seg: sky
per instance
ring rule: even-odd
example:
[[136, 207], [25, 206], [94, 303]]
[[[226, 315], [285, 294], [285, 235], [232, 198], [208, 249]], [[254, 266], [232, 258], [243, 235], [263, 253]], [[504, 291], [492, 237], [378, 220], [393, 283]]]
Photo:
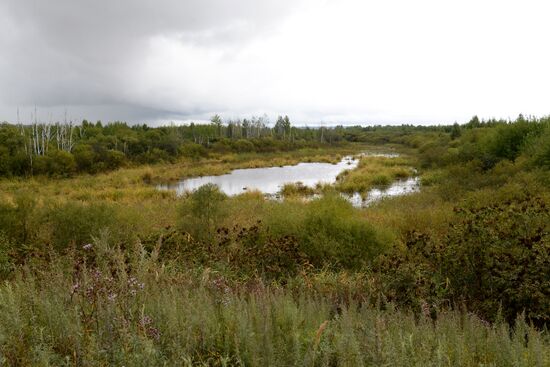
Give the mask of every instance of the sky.
[[0, 8], [0, 121], [16, 122], [18, 109], [22, 122], [29, 121], [36, 105], [39, 119], [45, 122], [63, 120], [66, 110], [68, 118], [136, 123], [161, 124], [208, 120], [214, 113], [228, 119], [266, 115], [273, 121], [277, 115], [289, 115], [294, 124], [445, 124], [466, 122], [474, 115], [486, 118], [514, 118], [520, 113], [542, 117], [550, 113], [550, 53], [547, 17], [550, 12], [550, 3], [545, 0], [416, 0], [80, 0], [1, 0]]

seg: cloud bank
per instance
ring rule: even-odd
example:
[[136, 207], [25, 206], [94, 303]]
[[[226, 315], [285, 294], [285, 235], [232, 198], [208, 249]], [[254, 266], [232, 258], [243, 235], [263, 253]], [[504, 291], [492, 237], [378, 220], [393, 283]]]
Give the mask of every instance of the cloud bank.
[[518, 113], [543, 115], [549, 113], [550, 51], [547, 46], [546, 16], [550, 7], [543, 1], [478, 1], [446, 2], [431, 0], [410, 1], [310, 0], [118, 0], [72, 1], [4, 0], [0, 5], [0, 120], [14, 121], [18, 106], [26, 119], [35, 104], [44, 119], [50, 114], [59, 119], [66, 108], [74, 118], [152, 122], [202, 120], [217, 112], [228, 118], [264, 114], [289, 114], [295, 121], [305, 123], [447, 123], [466, 120], [474, 114], [486, 117], [515, 117]]

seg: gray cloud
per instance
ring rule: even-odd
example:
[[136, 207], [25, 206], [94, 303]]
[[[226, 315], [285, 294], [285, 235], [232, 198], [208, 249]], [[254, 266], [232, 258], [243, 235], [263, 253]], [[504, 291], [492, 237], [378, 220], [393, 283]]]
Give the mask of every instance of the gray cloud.
[[145, 122], [164, 122], [172, 120], [206, 119], [215, 112], [228, 117], [286, 114], [298, 122], [449, 123], [468, 120], [474, 113], [486, 117], [515, 117], [518, 113], [547, 115], [550, 53], [546, 45], [546, 19], [550, 6], [543, 0], [504, 1], [498, 0], [464, 0], [453, 4], [436, 0], [388, 0], [106, 0], [1, 0], [0, 8], [0, 120], [15, 120], [17, 108], [21, 107], [23, 117], [29, 116], [36, 104], [42, 117], [63, 118], [65, 108], [75, 118]]
[[[134, 119], [158, 118], [166, 115], [166, 108], [158, 108], [158, 116], [154, 112], [156, 108], [139, 99], [134, 98], [128, 89], [140, 76], [139, 62], [148, 56], [150, 39], [154, 37], [166, 37], [186, 44], [204, 47], [221, 47], [244, 43], [260, 35], [292, 10], [297, 2], [289, 0], [241, 0], [237, 1], [215, 0], [103, 0], [85, 1], [63, 0], [50, 1], [34, 0], [5, 0], [0, 5], [0, 20], [5, 31], [0, 33], [0, 46], [2, 53], [0, 66], [0, 106], [0, 112], [12, 117], [16, 106], [65, 107], [82, 112], [94, 113], [104, 116], [117, 110], [111, 106], [120, 105], [120, 113], [114, 113]], [[188, 111], [177, 111], [176, 114], [184, 114]], [[143, 110], [151, 111], [141, 116]], [[188, 112], [193, 113], [195, 106]]]

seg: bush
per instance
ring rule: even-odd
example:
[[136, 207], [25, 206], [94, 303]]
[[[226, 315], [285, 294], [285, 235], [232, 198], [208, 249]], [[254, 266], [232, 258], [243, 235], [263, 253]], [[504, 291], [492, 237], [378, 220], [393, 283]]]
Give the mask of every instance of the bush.
[[254, 277], [259, 277], [263, 279], [280, 279], [297, 274], [299, 270], [305, 269], [308, 264], [307, 256], [302, 252], [296, 238], [288, 235], [280, 236], [267, 235], [260, 221], [249, 227], [244, 227], [237, 225], [231, 228], [223, 227], [217, 228], [216, 233], [209, 241], [198, 240], [186, 233], [178, 230], [170, 230], [164, 233], [156, 233], [145, 238], [143, 242], [148, 249], [158, 248], [159, 258], [163, 261], [172, 261], [171, 263], [195, 266], [207, 266], [228, 275], [247, 278]]
[[12, 252], [14, 247], [13, 245], [1, 231], [0, 233], [0, 280], [4, 280], [10, 276], [15, 267], [13, 261], [12, 257], [10, 253]]
[[73, 149], [73, 153], [76, 164], [79, 171], [84, 172], [94, 173], [95, 169], [96, 155], [91, 146], [87, 145], [78, 145]]
[[207, 151], [202, 145], [194, 143], [187, 143], [181, 146], [180, 146], [178, 150], [180, 155], [187, 158], [192, 158], [193, 160], [197, 160], [208, 155]]
[[141, 163], [148, 163], [146, 164], [152, 163], [169, 162], [173, 161], [173, 156], [170, 155], [167, 151], [156, 148], [151, 149], [151, 150], [141, 154], [138, 158], [138, 159]]
[[99, 168], [98, 171], [107, 170], [113, 170], [123, 166], [126, 160], [125, 154], [119, 151], [115, 150], [106, 150], [100, 153], [100, 158], [101, 162], [98, 164]]
[[117, 228], [122, 224], [117, 222], [115, 209], [111, 206], [103, 203], [99, 204], [91, 204], [87, 205], [79, 202], [69, 202], [64, 204], [51, 207], [46, 214], [51, 228], [53, 244], [55, 249], [62, 250], [70, 246], [81, 246], [91, 242], [94, 236], [99, 236], [102, 229]]
[[11, 159], [9, 152], [9, 150], [5, 147], [0, 146], [0, 176], [11, 176], [12, 172], [10, 161]]
[[49, 175], [61, 177], [67, 177], [72, 175], [76, 171], [77, 165], [73, 156], [71, 153], [65, 151], [55, 150], [48, 153], [49, 158], [47, 170]]
[[451, 280], [451, 285], [456, 296], [464, 299], [469, 306], [489, 318], [494, 319], [502, 306], [502, 315], [511, 323], [517, 315], [525, 311], [527, 318], [539, 324], [550, 322], [550, 210], [542, 199], [528, 198], [523, 200], [515, 200], [479, 208], [458, 210], [462, 220], [453, 225], [447, 240], [442, 270]]
[[338, 268], [356, 269], [370, 262], [377, 255], [383, 252], [390, 243], [389, 237], [358, 216], [355, 210], [349, 202], [336, 193], [328, 192], [321, 198], [314, 200], [304, 208], [299, 208], [295, 211], [286, 203], [282, 204], [267, 216], [266, 220], [269, 232], [278, 235], [290, 235], [297, 238], [301, 250], [315, 267], [321, 267], [326, 265]]
[[233, 145], [235, 150], [240, 153], [247, 152], [251, 152], [255, 150], [255, 147], [253, 143], [248, 140], [242, 139], [238, 139]]
[[223, 138], [218, 141], [214, 142], [211, 147], [212, 150], [217, 153], [224, 154], [228, 153], [232, 151], [231, 141], [228, 139]]
[[539, 135], [541, 131], [542, 125], [536, 122], [530, 122], [525, 120], [520, 116], [516, 122], [512, 124], [501, 125], [497, 127], [488, 143], [489, 152], [498, 158], [503, 159], [507, 159], [513, 161], [518, 157], [525, 142], [530, 136]]
[[197, 239], [206, 241], [212, 240], [215, 228], [217, 228], [223, 213], [222, 202], [226, 199], [226, 195], [222, 193], [216, 185], [212, 184], [207, 184], [200, 187], [187, 197], [185, 197], [180, 205], [179, 212], [180, 212], [179, 225], [180, 229], [190, 234]]
[[540, 167], [546, 169], [550, 169], [550, 123], [547, 123], [544, 131], [541, 135], [530, 138], [525, 147], [524, 151], [530, 162], [534, 167]]
[[394, 251], [392, 255], [381, 258], [377, 263], [376, 269], [380, 272], [383, 291], [389, 300], [404, 305], [420, 306], [424, 301], [436, 306], [448, 301], [455, 305], [464, 305], [484, 318], [493, 321], [501, 315], [511, 324], [523, 311], [529, 320], [540, 326], [550, 323], [550, 210], [542, 199], [527, 197], [476, 208], [456, 208], [458, 217], [444, 240], [433, 239], [423, 233], [411, 232], [406, 237], [406, 249]]
[[0, 204], [0, 230], [11, 240], [19, 244], [28, 244], [35, 236], [37, 231], [36, 202], [34, 196], [27, 192], [20, 192], [15, 194], [15, 206], [8, 204]]
[[32, 173], [38, 175], [47, 175], [49, 172], [49, 165], [50, 157], [48, 156], [34, 156], [32, 159]]

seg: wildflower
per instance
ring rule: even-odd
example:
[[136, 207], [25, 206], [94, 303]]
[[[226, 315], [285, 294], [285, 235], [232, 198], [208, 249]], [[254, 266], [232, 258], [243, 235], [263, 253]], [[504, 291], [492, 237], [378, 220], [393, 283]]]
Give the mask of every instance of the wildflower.
[[138, 280], [134, 277], [130, 277], [127, 282], [128, 282], [129, 292], [131, 295], [135, 295], [137, 292], [137, 290], [143, 290], [145, 286], [144, 283], [138, 282]]
[[427, 318], [431, 316], [431, 312], [430, 305], [424, 301], [422, 301], [421, 305], [421, 309], [423, 316]]
[[160, 338], [160, 333], [158, 329], [153, 327], [150, 327], [146, 329], [146, 334], [147, 336], [156, 340], [159, 340]]
[[139, 321], [141, 326], [144, 327], [152, 323], [153, 320], [152, 319], [150, 316], [144, 315]]
[[160, 333], [158, 329], [150, 325], [154, 324], [153, 323], [153, 319], [149, 316], [147, 315], [143, 315], [139, 320], [139, 324], [140, 326], [144, 331], [147, 336], [156, 340], [159, 340], [160, 336]]
[[100, 271], [96, 269], [96, 271], [95, 269], [92, 275], [96, 280], [99, 280], [100, 279], [102, 275], [101, 271]]
[[85, 297], [86, 295], [87, 300], [91, 302], [95, 297], [95, 293], [93, 285], [92, 285], [88, 287], [85, 292]]
[[74, 284], [71, 288], [71, 294], [73, 294], [77, 292], [80, 287], [80, 285], [78, 282]]
[[89, 243], [84, 245], [83, 244], [82, 249], [87, 250], [91, 250], [93, 246], [91, 243]]

